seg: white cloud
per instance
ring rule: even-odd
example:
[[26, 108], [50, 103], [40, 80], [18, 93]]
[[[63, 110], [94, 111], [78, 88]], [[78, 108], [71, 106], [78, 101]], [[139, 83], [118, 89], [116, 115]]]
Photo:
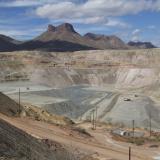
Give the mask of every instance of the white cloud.
[[1, 28], [0, 33], [1, 34], [11, 36], [21, 36], [26, 35], [29, 33], [27, 31], [13, 30], [2, 30]]
[[88, 1], [82, 4], [79, 4], [71, 2], [71, 1], [66, 2], [53, 3], [49, 5], [47, 4], [39, 7], [36, 11], [37, 15], [44, 17], [51, 18], [61, 18], [62, 16], [64, 17], [75, 18], [89, 16], [87, 17], [94, 16], [92, 17], [97, 16], [119, 16], [129, 14], [135, 14], [145, 10], [159, 10], [160, 8], [160, 2], [157, 0], [110, 0], [88, 0]]
[[46, 3], [57, 2], [56, 0], [11, 0], [13, 1], [9, 0], [5, 0], [7, 1], [1, 1], [0, 3], [0, 7], [25, 7], [40, 6], [46, 4]]
[[74, 22], [89, 23], [93, 24], [94, 23], [102, 23], [106, 25], [107, 26], [118, 26], [125, 27], [129, 26], [126, 23], [119, 20], [113, 20], [108, 21], [108, 17], [114, 17], [131, 14], [136, 14], [143, 11], [149, 10], [154, 11], [152, 10], [160, 11], [160, 1], [158, 0], [89, 0], [83, 3], [75, 3], [72, 1], [61, 1], [61, 0], [57, 3], [53, 2], [51, 4], [47, 4], [47, 3], [40, 6], [36, 9], [36, 15], [37, 15], [43, 18], [46, 18], [54, 20], [61, 19], [67, 20], [69, 19], [73, 21]]
[[26, 29], [21, 29], [23, 28], [19, 29], [20, 28], [6, 27], [4, 30], [2, 26], [0, 26], [0, 34], [9, 36], [14, 38], [23, 39], [28, 38], [26, 39], [30, 38], [29, 39], [33, 37], [37, 36], [44, 31], [46, 26], [32, 27], [34, 28]]
[[106, 22], [105, 26], [113, 27], [122, 28], [128, 28], [131, 26], [129, 24], [118, 19], [115, 19], [111, 18], [113, 19], [109, 18], [107, 24]]
[[108, 20], [103, 17], [88, 17], [84, 19], [82, 19], [82, 23], [83, 22], [86, 24], [90, 24], [103, 23], [107, 21]]
[[[113, 16], [114, 17], [131, 14], [136, 14], [143, 11], [149, 10], [154, 11], [152, 10], [160, 11], [160, 0], [89, 0], [85, 1], [82, 3], [76, 3], [80, 0], [11, 0], [3, 0], [5, 1], [0, 1], [0, 7], [31, 7], [36, 6], [35, 12], [38, 16], [43, 18], [47, 18], [51, 20], [55, 20], [55, 21], [60, 19], [66, 21], [70, 20], [71, 21], [77, 23], [92, 24], [96, 24], [98, 23], [103, 24], [109, 27], [119, 26], [124, 28], [129, 26], [126, 23], [117, 19], [113, 20]], [[112, 17], [112, 20], [110, 20], [110, 17]]]
[[39, 5], [39, 2], [34, 1], [30, 1], [30, 0], [29, 1], [23, 0], [19, 1], [21, 0], [15, 0], [17, 1], [13, 1], [9, 2], [11, 1], [4, 2], [6, 1], [0, 2], [0, 7], [19, 7], [28, 6], [32, 6]]
[[74, 3], [70, 2], [61, 2], [63, 3], [51, 4], [53, 5], [48, 4], [40, 7], [36, 10], [37, 15], [39, 15], [41, 17], [48, 18], [52, 19], [52, 18], [56, 19], [63, 18], [75, 17], [76, 16], [75, 13], [77, 14], [76, 11], [76, 5]]
[[139, 29], [135, 29], [132, 33], [132, 35], [135, 35], [140, 34], [141, 30]]
[[142, 31], [139, 29], [134, 29], [136, 30], [132, 31], [132, 39], [130, 40], [135, 41], [139, 41], [140, 39], [140, 35]]
[[76, 23], [91, 24], [95, 24], [104, 23], [108, 20], [102, 17], [87, 17], [85, 18], [71, 19], [62, 19], [59, 21], [63, 22], [61, 21], [65, 22], [64, 21], [71, 23]]

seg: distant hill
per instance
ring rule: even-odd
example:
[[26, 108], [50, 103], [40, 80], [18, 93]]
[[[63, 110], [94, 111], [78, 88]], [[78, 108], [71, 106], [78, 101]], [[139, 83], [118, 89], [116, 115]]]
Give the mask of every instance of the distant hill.
[[128, 49], [128, 47], [121, 39], [116, 36], [112, 35], [114, 36], [109, 36], [96, 34], [92, 33], [88, 33], [84, 35], [84, 38], [88, 40], [86, 41], [92, 41], [92, 46], [93, 46], [100, 49]]
[[18, 41], [15, 40], [9, 37], [4, 35], [0, 35], [0, 51], [12, 51], [17, 49], [17, 47]]
[[150, 42], [135, 42], [132, 41], [128, 42], [128, 44], [129, 46], [141, 49], [145, 49], [154, 48], [158, 48], [155, 46]]

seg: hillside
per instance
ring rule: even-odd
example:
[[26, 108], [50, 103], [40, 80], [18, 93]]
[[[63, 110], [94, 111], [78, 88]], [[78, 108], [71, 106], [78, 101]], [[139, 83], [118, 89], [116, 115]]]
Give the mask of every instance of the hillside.
[[121, 39], [116, 36], [113, 35], [113, 36], [100, 35], [92, 33], [88, 33], [84, 35], [84, 38], [92, 44], [90, 45], [92, 45], [99, 49], [129, 49], [129, 45], [128, 47]]
[[2, 113], [9, 116], [18, 116], [20, 113], [22, 109], [21, 105], [20, 108], [18, 103], [16, 103], [16, 102], [5, 95], [1, 93], [0, 94], [0, 113]]
[[19, 42], [9, 37], [4, 35], [0, 35], [0, 52], [11, 51], [13, 51], [17, 49], [17, 45], [15, 45]]
[[5, 121], [4, 121], [1, 116], [0, 121], [0, 131], [1, 129], [0, 136], [0, 159], [5, 160], [34, 160], [54, 160], [61, 159], [72, 160], [69, 158], [73, 156], [72, 155], [71, 151], [66, 147], [55, 141], [48, 140], [33, 136], [18, 128], [12, 125]]
[[27, 104], [21, 104], [19, 107], [19, 104], [15, 101], [2, 93], [0, 93], [0, 113], [1, 113], [8, 116], [15, 117], [29, 117], [36, 120], [43, 121], [55, 124], [64, 125], [70, 125], [74, 123], [68, 118], [62, 116], [58, 116], [53, 113], [54, 114], [50, 114], [44, 110], [39, 108], [38, 107]]
[[56, 40], [52, 39], [54, 40], [44, 41], [38, 40], [34, 40], [23, 43], [19, 46], [18, 45], [18, 50], [28, 50], [30, 51], [35, 50], [44, 51], [48, 51], [52, 52], [50, 51], [62, 52], [73, 51], [88, 50], [92, 50], [96, 49], [82, 44], [79, 44], [75, 42], [71, 42], [63, 40]]

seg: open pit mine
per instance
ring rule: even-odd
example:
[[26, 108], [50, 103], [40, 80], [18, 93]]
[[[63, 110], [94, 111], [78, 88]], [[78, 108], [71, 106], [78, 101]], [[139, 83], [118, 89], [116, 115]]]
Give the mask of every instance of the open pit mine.
[[[147, 160], [158, 159], [160, 151], [158, 147], [160, 145], [158, 133], [160, 129], [160, 49], [135, 49], [131, 50], [93, 50], [87, 51], [65, 52], [27, 51], [1, 52], [0, 55], [0, 142], [0, 160], [85, 160], [101, 160], [105, 158], [109, 160], [113, 159], [120, 160], [128, 159], [128, 147], [132, 147], [132, 155], [134, 160]], [[132, 130], [132, 126], [138, 132], [143, 132], [145, 136], [140, 139], [137, 138], [132, 144], [125, 141], [118, 140], [117, 136], [114, 137], [111, 133], [112, 129], [120, 128], [127, 131]], [[150, 132], [158, 138], [151, 141], [147, 141]], [[144, 144], [140, 145], [143, 139]]]

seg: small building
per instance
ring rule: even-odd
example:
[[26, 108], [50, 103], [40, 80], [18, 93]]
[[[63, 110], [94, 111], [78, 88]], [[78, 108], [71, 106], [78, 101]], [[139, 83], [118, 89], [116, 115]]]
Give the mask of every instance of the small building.
[[127, 134], [128, 133], [124, 130], [120, 129], [114, 129], [116, 130], [112, 130], [112, 134], [113, 134], [121, 136], [126, 136]]

